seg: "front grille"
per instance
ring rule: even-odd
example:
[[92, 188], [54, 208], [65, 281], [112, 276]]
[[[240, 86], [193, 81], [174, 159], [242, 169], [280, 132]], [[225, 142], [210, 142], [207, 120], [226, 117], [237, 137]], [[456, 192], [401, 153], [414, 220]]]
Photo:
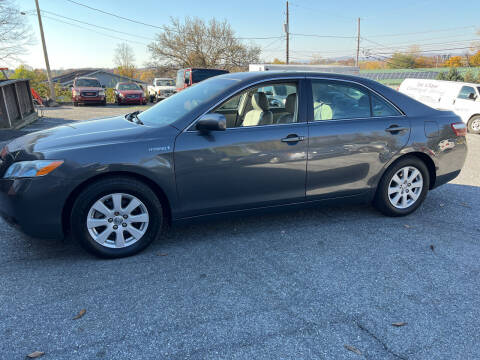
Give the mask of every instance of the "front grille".
[[126, 98], [137, 98], [140, 96], [137, 94], [131, 94], [126, 96], [128, 97]]
[[82, 91], [81, 94], [81, 96], [88, 97], [95, 97], [97, 96], [97, 92], [95, 91]]

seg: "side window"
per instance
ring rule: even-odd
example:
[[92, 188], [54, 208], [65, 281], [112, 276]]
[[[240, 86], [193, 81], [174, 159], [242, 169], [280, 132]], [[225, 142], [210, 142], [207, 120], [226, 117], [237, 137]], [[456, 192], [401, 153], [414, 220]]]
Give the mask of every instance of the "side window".
[[227, 128], [253, 126], [260, 126], [291, 123], [297, 122], [297, 114], [298, 110], [297, 99], [297, 85], [294, 83], [276, 83], [273, 85], [263, 86], [251, 88], [242, 92], [231, 98], [216, 108], [213, 112], [222, 114], [226, 117], [227, 123]]
[[372, 107], [372, 114], [374, 117], [393, 116], [397, 116], [402, 114], [394, 107], [390, 104], [388, 103], [377, 95], [372, 93], [371, 95]]
[[[463, 86], [460, 91], [459, 96], [458, 94], [458, 99], [464, 99], [471, 100], [475, 100], [476, 93], [475, 92], [474, 88], [469, 86]], [[473, 93], [473, 99], [472, 97], [471, 93], [472, 95]]]
[[185, 74], [185, 83], [190, 83], [190, 71], [186, 71]]
[[354, 84], [339, 82], [340, 81], [317, 80], [312, 80], [312, 91], [314, 111], [314, 121], [326, 120], [349, 119], [371, 117], [370, 97], [368, 90]]

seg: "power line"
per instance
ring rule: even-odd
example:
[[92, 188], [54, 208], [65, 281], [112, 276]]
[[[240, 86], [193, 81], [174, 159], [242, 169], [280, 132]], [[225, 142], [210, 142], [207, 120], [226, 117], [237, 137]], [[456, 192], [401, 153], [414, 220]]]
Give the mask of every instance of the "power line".
[[473, 25], [469, 25], [469, 26], [458, 27], [442, 29], [413, 32], [405, 33], [389, 34], [371, 35], [367, 36], [370, 38], [375, 37], [391, 37], [409, 35], [414, 35], [427, 33], [431, 33], [449, 31], [460, 29], [473, 28], [477, 28]]
[[[95, 11], [114, 17], [127, 21], [138, 24], [158, 29], [168, 32], [171, 32], [182, 33], [176, 29], [172, 29], [166, 26], [162, 25], [159, 26], [143, 22], [129, 18], [116, 14], [100, 9], [81, 3], [77, 1], [71, 0], [65, 0], [69, 2], [89, 9]], [[235, 39], [240, 40], [265, 40], [278, 38], [280, 37], [266, 36], [264, 37], [234, 37]]]
[[[119, 30], [90, 23], [65, 16], [49, 11], [45, 10], [42, 10], [42, 13], [45, 13], [50, 14], [55, 16], [73, 21], [105, 30], [130, 36], [137, 37], [139, 37], [135, 35], [131, 35], [133, 34], [125, 32]], [[151, 38], [141, 37], [148, 40], [155, 41], [153, 40], [155, 39]]]
[[84, 27], [77, 24], [75, 24], [58, 19], [47, 15], [43, 15], [44, 18], [46, 18], [69, 25], [73, 26], [86, 30], [91, 31], [98, 34], [111, 38], [123, 41], [133, 42], [139, 44], [147, 46], [148, 44], [133, 40], [124, 38], [117, 37], [112, 35], [103, 33], [90, 28]]
[[327, 38], [337, 38], [352, 39], [356, 39], [356, 36], [345, 36], [329, 35], [311, 34], [306, 34], [292, 33], [289, 35], [298, 36], [308, 37]]

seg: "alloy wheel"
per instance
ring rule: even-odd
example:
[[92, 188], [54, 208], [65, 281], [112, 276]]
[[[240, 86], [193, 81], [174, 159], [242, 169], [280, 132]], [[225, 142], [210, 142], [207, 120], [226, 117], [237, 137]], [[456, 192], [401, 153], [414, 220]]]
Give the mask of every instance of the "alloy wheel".
[[133, 195], [122, 193], [114, 193], [105, 196], [95, 202], [91, 207], [88, 213], [86, 224], [89, 233], [93, 240], [103, 246], [110, 248], [122, 248], [130, 246], [139, 241], [145, 234], [148, 228], [149, 220], [149, 214], [147, 208], [143, 202]]
[[421, 195], [423, 187], [423, 178], [421, 172], [416, 168], [412, 166], [405, 166], [397, 171], [390, 181], [388, 188], [388, 197], [392, 205], [396, 208], [401, 209], [405, 209], [413, 205]]

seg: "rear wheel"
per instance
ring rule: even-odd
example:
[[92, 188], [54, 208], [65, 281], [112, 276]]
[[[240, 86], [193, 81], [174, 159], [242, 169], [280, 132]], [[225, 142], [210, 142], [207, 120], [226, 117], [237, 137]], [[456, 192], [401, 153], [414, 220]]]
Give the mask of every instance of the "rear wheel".
[[474, 116], [469, 120], [467, 127], [468, 127], [468, 132], [470, 133], [479, 134], [480, 132], [480, 116], [478, 115]]
[[407, 157], [397, 162], [386, 171], [381, 180], [378, 186], [374, 202], [375, 207], [383, 213], [389, 216], [404, 216], [410, 214], [418, 208], [424, 200], [427, 194], [429, 187], [429, 173], [427, 168], [423, 161], [415, 157]]
[[77, 241], [88, 251], [100, 257], [115, 258], [129, 256], [137, 253], [149, 245], [161, 232], [163, 220], [162, 205], [153, 191], [143, 183], [136, 179], [126, 178], [106, 179], [94, 183], [81, 192], [74, 204], [71, 215], [72, 232]]
[[77, 107], [78, 106], [78, 102], [73, 102], [74, 107]]

